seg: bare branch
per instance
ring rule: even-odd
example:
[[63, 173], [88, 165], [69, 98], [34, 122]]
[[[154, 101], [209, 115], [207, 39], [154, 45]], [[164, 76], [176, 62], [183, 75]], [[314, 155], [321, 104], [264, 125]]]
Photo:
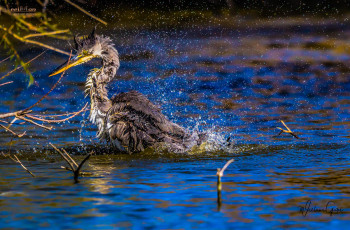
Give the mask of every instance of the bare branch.
[[[0, 78], [0, 80], [1, 80], [8, 76], [17, 70], [23, 68], [23, 66], [18, 66], [18, 67], [12, 70], [5, 75]], [[25, 65], [27, 65], [38, 58], [47, 51], [44, 51], [29, 61], [24, 64]]]
[[222, 186], [221, 177], [222, 177], [224, 172], [229, 165], [233, 162], [234, 162], [234, 159], [230, 159], [232, 160], [227, 161], [223, 168], [222, 169], [218, 168], [217, 171], [217, 200], [218, 208], [220, 209], [222, 201], [221, 194]]
[[[25, 116], [34, 120], [43, 121], [43, 122], [52, 123], [59, 123], [64, 122], [73, 118], [78, 115], [84, 111], [86, 111], [86, 106], [87, 108], [88, 104], [87, 102], [82, 109], [76, 112], [70, 114], [74, 114], [68, 117], [63, 119], [55, 120], [44, 119], [33, 115], [28, 115], [30, 114], [25, 115]], [[59, 116], [63, 116], [65, 115], [61, 115]], [[54, 114], [53, 116], [55, 116]]]
[[91, 156], [93, 152], [90, 152], [88, 156], [86, 156], [82, 162], [81, 162], [79, 166], [74, 172], [74, 178], [75, 182], [79, 182], [78, 179], [79, 174], [80, 170], [84, 164]]
[[11, 58], [11, 56], [8, 56], [8, 57], [0, 61], [0, 63], [1, 63]]
[[29, 173], [33, 176], [31, 177], [35, 177], [33, 173], [26, 168], [18, 158], [15, 154], [14, 156], [19, 164], [21, 165], [23, 169], [24, 169]]
[[222, 177], [224, 172], [229, 165], [233, 162], [234, 162], [234, 159], [230, 159], [232, 160], [227, 161], [223, 168], [219, 171], [218, 172], [220, 177]]
[[104, 25], [108, 25], [106, 24], [108, 23], [99, 18], [86, 11], [82, 8], [76, 4], [72, 2], [69, 0], [65, 0], [65, 1], [78, 9], [92, 18], [104, 24]]
[[[23, 110], [23, 111], [27, 111], [34, 107], [38, 104], [52, 92], [57, 86], [60, 81], [64, 75], [66, 70], [64, 71], [63, 71], [60, 77], [54, 85], [44, 96], [31, 106]], [[69, 60], [68, 58], [67, 67], [70, 63], [70, 62], [72, 51], [71, 51], [69, 55]]]
[[17, 118], [33, 124], [37, 126], [48, 130], [52, 130], [53, 127], [52, 126], [50, 127], [45, 126], [37, 123], [31, 120], [26, 118], [23, 116], [16, 116]]
[[18, 35], [14, 33], [10, 30], [0, 25], [0, 29], [4, 30], [5, 31], [9, 34], [11, 35], [18, 40], [22, 42], [36, 45], [47, 48], [48, 49], [64, 54], [68, 56], [69, 54], [69, 53], [56, 48], [40, 42], [27, 39], [23, 38]]
[[[2, 154], [4, 157], [8, 157], [13, 161], [20, 164], [22, 168], [26, 170], [29, 174], [31, 174], [32, 177], [36, 177], [35, 176], [31, 171], [26, 168], [18, 158], [15, 154], [14, 156], [13, 154], [14, 158], [13, 157], [12, 158], [10, 154], [6, 155], [2, 152]], [[17, 159], [14, 159], [15, 158]]]
[[[79, 182], [78, 178], [80, 174], [81, 175], [88, 174], [86, 173], [81, 173], [80, 171], [85, 162], [90, 158], [93, 152], [93, 151], [89, 153], [79, 165], [78, 165], [72, 157], [63, 149], [62, 149], [66, 155], [65, 155], [57, 148], [53, 145], [54, 144], [49, 143], [64, 159], [68, 164], [69, 164], [70, 168], [62, 166], [60, 167], [74, 173], [74, 180], [77, 184]], [[75, 167], [76, 165], [76, 169]]]
[[277, 136], [281, 135], [283, 132], [291, 135], [297, 139], [301, 139], [292, 131], [291, 130], [284, 122], [283, 120], [279, 121], [285, 126], [287, 130], [283, 129], [279, 127], [276, 128], [281, 130]]
[[68, 164], [71, 168], [71, 169], [74, 173], [75, 169], [74, 166], [67, 158], [57, 147], [50, 143], [49, 143], [63, 158]]
[[4, 114], [0, 114], [0, 118], [6, 118], [15, 116], [20, 115], [22, 115], [32, 112], [31, 110], [27, 111], [20, 110], [20, 111], [13, 112]]
[[1, 123], [0, 126], [1, 127], [12, 134], [20, 138], [21, 137], [25, 135], [26, 131], [21, 134], [18, 134], [13, 131], [5, 126], [4, 127]]
[[66, 151], [66, 150], [62, 148], [63, 151], [66, 155], [71, 161], [71, 163], [72, 161], [74, 165], [78, 168], [79, 167], [77, 163], [75, 161]]
[[65, 30], [61, 30], [49, 32], [45, 32], [36, 34], [30, 34], [23, 37], [23, 39], [26, 39], [32, 37], [37, 37], [41, 36], [54, 35], [63, 33], [67, 33], [70, 31], [67, 29]]
[[0, 87], [5, 85], [13, 83], [13, 81], [8, 81], [10, 82], [7, 82], [0, 84]]

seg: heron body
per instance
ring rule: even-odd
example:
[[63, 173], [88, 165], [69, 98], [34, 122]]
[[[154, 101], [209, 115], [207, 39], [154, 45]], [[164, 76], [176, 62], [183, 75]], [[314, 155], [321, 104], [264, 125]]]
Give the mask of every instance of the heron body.
[[73, 62], [61, 68], [49, 76], [58, 74], [69, 68], [86, 62], [94, 58], [98, 58], [102, 59], [102, 67], [91, 70], [86, 80], [86, 87], [85, 91], [86, 95], [90, 97], [91, 104], [90, 115], [89, 117], [91, 122], [97, 125], [98, 129], [97, 136], [100, 140], [105, 140], [110, 143], [119, 150], [131, 153], [142, 151], [149, 147], [153, 147], [159, 144], [164, 144], [170, 151], [177, 152], [184, 152], [203, 141], [205, 135], [194, 132], [191, 133], [182, 127], [172, 122], [162, 113], [160, 109], [139, 92], [133, 91], [118, 94], [109, 99], [106, 85], [116, 78], [116, 73], [120, 65], [119, 56], [110, 38], [97, 35], [93, 31], [90, 35], [82, 40], [74, 39], [77, 55], [73, 58]]

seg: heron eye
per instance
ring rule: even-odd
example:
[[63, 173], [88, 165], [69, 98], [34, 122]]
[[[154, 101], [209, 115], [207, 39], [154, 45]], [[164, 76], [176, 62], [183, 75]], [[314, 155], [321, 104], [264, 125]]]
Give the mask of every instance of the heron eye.
[[82, 54], [84, 55], [88, 55], [90, 53], [86, 50], [83, 50]]

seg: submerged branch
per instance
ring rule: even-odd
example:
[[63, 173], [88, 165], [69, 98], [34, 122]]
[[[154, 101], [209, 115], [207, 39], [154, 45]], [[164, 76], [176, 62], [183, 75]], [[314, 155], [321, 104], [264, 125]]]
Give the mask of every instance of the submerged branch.
[[68, 164], [70, 167], [70, 168], [63, 166], [60, 167], [69, 171], [73, 172], [74, 176], [74, 180], [76, 184], [77, 183], [80, 181], [78, 179], [79, 175], [91, 175], [88, 173], [79, 172], [85, 163], [91, 156], [93, 152], [93, 151], [88, 154], [79, 165], [78, 165], [72, 157], [62, 148], [63, 152], [51, 143], [49, 143], [62, 157]]
[[227, 161], [223, 168], [222, 169], [218, 168], [217, 171], [217, 175], [216, 173], [217, 179], [217, 200], [218, 208], [220, 209], [222, 202], [222, 195], [221, 197], [222, 186], [221, 177], [223, 176], [224, 172], [229, 165], [233, 162], [234, 162], [234, 159], [230, 159], [232, 160]]
[[62, 148], [63, 151], [68, 157], [75, 166], [78, 167], [78, 165], [72, 157], [67, 153], [65, 149]]
[[13, 131], [7, 127], [1, 124], [0, 123], [0, 127], [1, 127], [15, 136], [19, 137], [20, 138], [24, 136], [26, 132], [25, 130], [22, 134], [18, 134]]
[[26, 168], [18, 158], [16, 155], [13, 155], [13, 158], [10, 154], [6, 155], [2, 152], [2, 154], [4, 157], [8, 157], [13, 161], [20, 164], [22, 168], [26, 170], [29, 174], [31, 174], [32, 177], [36, 177], [35, 176], [30, 170]]
[[75, 171], [75, 168], [71, 161], [63, 154], [65, 153], [63, 153], [55, 146], [51, 143], [49, 143], [62, 157], [68, 164], [73, 172]]
[[80, 171], [85, 162], [90, 158], [93, 152], [90, 152], [83, 160], [79, 165], [78, 167], [74, 172], [74, 179], [76, 183], [79, 182], [78, 178], [80, 174]]
[[291, 135], [297, 139], [301, 139], [292, 131], [291, 130], [284, 122], [283, 120], [279, 121], [285, 126], [286, 130], [279, 127], [276, 128], [281, 130], [277, 136], [281, 135], [282, 133], [286, 133]]
[[33, 176], [31, 177], [35, 177], [33, 173], [25, 167], [22, 163], [15, 154], [14, 156], [19, 164], [21, 165], [23, 169], [24, 169], [29, 173]]

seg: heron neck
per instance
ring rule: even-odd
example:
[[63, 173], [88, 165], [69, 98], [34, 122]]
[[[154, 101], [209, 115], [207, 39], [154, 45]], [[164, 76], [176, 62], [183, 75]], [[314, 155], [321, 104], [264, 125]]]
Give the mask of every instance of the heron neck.
[[104, 118], [106, 114], [110, 108], [112, 104], [109, 98], [108, 97], [108, 91], [106, 87], [108, 82], [106, 81], [101, 80], [100, 76], [104, 74], [104, 68], [100, 68], [102, 69], [94, 69], [94, 70], [90, 72], [89, 77], [87, 83], [87, 88], [90, 98], [91, 103], [90, 118], [93, 123], [96, 123], [97, 118]]
[[108, 83], [112, 81], [115, 77], [118, 68], [119, 68], [120, 64], [117, 50], [111, 46], [107, 46], [103, 51], [101, 56], [103, 63], [103, 67], [99, 69], [93, 69], [89, 74], [87, 82], [87, 90], [90, 95], [91, 103], [90, 119], [94, 123], [98, 123], [97, 118], [104, 118], [109, 109], [111, 108], [112, 104], [108, 96], [108, 92], [106, 87]]

